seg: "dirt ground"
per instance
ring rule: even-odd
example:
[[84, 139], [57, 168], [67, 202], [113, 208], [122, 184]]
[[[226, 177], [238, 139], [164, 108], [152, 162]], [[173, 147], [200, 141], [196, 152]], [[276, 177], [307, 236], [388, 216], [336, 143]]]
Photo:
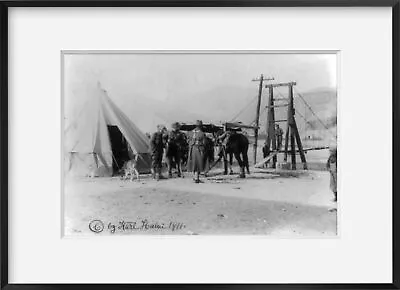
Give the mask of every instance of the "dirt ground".
[[310, 237], [333, 236], [337, 235], [337, 218], [336, 203], [331, 201], [333, 196], [329, 189], [329, 173], [325, 171], [277, 171], [270, 169], [255, 169], [244, 179], [238, 178], [238, 168], [235, 168], [235, 175], [222, 175], [220, 168], [214, 168], [207, 178], [203, 177], [200, 184], [194, 184], [191, 174], [185, 173], [183, 178], [175, 177], [158, 181], [152, 180], [149, 175], [143, 175], [139, 181], [122, 180], [118, 177], [106, 178], [66, 178], [64, 196], [64, 223], [65, 235], [105, 235], [142, 234], [179, 235], [269, 235], [275, 237]]

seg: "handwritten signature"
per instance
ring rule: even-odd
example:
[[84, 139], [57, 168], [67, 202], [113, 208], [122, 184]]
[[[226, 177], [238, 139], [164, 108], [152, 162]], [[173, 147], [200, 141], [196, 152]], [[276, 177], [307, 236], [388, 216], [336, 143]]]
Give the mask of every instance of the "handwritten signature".
[[186, 226], [184, 223], [171, 221], [166, 223], [160, 222], [152, 222], [146, 219], [134, 221], [119, 221], [118, 223], [114, 223], [110, 222], [106, 224], [101, 220], [96, 219], [89, 222], [89, 230], [95, 233], [102, 233], [105, 229], [113, 234], [117, 232], [140, 231], [146, 231], [155, 230], [157, 231], [162, 230], [175, 231], [184, 229]]

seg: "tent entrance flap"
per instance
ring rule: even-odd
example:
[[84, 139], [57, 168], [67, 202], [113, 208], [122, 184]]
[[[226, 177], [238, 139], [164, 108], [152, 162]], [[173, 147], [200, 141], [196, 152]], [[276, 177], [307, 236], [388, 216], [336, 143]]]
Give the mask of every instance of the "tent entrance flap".
[[118, 127], [118, 126], [111, 125], [107, 125], [113, 157], [112, 165], [113, 167], [113, 172], [116, 173], [121, 169], [122, 169], [125, 162], [131, 159], [131, 152], [129, 152], [129, 146], [127, 141], [123, 135]]
[[[133, 159], [133, 153], [138, 154], [140, 158], [137, 165], [140, 173], [145, 173], [150, 171], [151, 163], [151, 157], [149, 153], [150, 143], [146, 136], [112, 101], [101, 87], [91, 88], [86, 89], [82, 92], [89, 102], [82, 108], [82, 112], [70, 123], [74, 125], [69, 127], [65, 131], [65, 159], [68, 163], [68, 167], [65, 168], [68, 174], [79, 176], [111, 176], [119, 173], [126, 161]], [[105, 174], [97, 174], [101, 170], [105, 170]], [[96, 153], [98, 159], [93, 158], [93, 153]]]

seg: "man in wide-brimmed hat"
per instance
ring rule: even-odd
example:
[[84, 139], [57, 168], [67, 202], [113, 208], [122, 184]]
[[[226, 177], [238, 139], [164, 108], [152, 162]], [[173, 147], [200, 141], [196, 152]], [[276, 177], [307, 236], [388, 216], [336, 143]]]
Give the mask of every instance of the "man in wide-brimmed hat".
[[329, 151], [330, 155], [327, 161], [327, 167], [330, 173], [330, 188], [334, 195], [334, 199], [333, 199], [336, 203], [337, 199], [337, 149], [336, 144], [330, 146]]
[[163, 178], [162, 173], [161, 175], [162, 164], [163, 150], [165, 146], [165, 137], [166, 129], [164, 125], [157, 125], [157, 130], [151, 137], [150, 143], [151, 147], [152, 167], [152, 172], [153, 178], [155, 178], [158, 180]]
[[200, 183], [199, 174], [204, 171], [206, 166], [206, 162], [205, 157], [206, 159], [205, 149], [206, 137], [203, 131], [203, 124], [201, 120], [196, 120], [196, 127], [193, 131], [192, 130], [193, 134], [189, 143], [190, 148], [189, 149], [189, 153], [188, 170], [194, 172], [195, 176], [194, 179], [195, 183]]
[[172, 176], [172, 168], [176, 166], [178, 173], [178, 177], [181, 177], [182, 175], [181, 165], [183, 156], [187, 147], [187, 139], [184, 133], [180, 131], [180, 123], [174, 122], [171, 126], [172, 130], [169, 132], [168, 137], [166, 151], [167, 162], [168, 168], [168, 174], [170, 179]]

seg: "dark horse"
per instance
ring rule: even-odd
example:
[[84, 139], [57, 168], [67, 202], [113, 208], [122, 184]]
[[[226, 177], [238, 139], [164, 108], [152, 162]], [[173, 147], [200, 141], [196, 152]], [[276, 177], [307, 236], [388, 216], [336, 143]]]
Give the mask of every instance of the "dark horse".
[[167, 139], [166, 146], [166, 156], [168, 168], [169, 177], [172, 177], [172, 168], [176, 168], [178, 172], [178, 177], [182, 177], [182, 165], [186, 164], [187, 160], [188, 151], [188, 147], [187, 136], [183, 132], [179, 131], [180, 132], [170, 132]]
[[[240, 165], [241, 170], [240, 175], [241, 178], [245, 178], [245, 168], [248, 174], [250, 174], [249, 168], [248, 155], [249, 139], [244, 135], [239, 133], [233, 132], [226, 132], [220, 135], [220, 140], [225, 146], [225, 152], [228, 157], [229, 155], [230, 174], [233, 174], [232, 166], [233, 160], [233, 154]], [[227, 166], [225, 166], [224, 174], [227, 174]], [[220, 154], [224, 154], [221, 151]]]
[[215, 158], [214, 153], [214, 142], [210, 137], [206, 136], [205, 141], [204, 148], [205, 146], [206, 162], [209, 164], [207, 165], [211, 165], [213, 163]]

